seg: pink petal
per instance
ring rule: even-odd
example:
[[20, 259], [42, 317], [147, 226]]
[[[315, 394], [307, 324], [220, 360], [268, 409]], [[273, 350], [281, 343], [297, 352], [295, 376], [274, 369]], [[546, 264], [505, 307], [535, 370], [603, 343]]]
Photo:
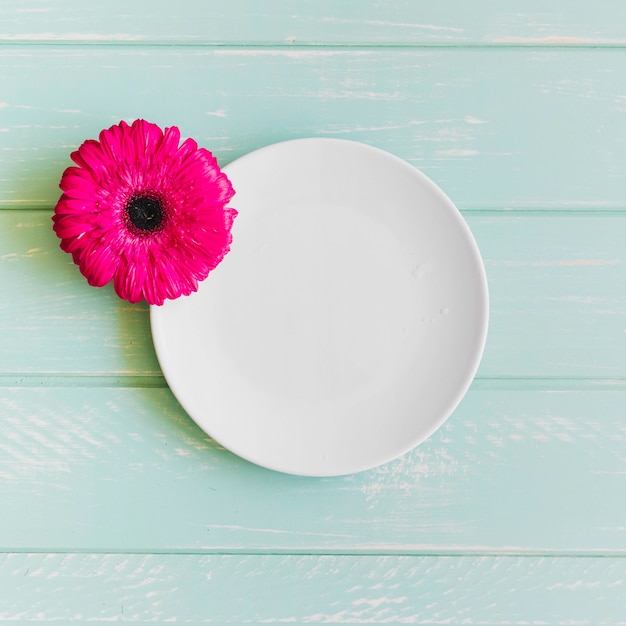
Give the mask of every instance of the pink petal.
[[99, 180], [101, 176], [106, 176], [113, 163], [102, 149], [97, 141], [93, 140], [86, 140], [79, 148], [79, 153], [89, 169], [93, 172], [95, 177]]
[[115, 125], [108, 129], [101, 131], [99, 138], [103, 151], [105, 151], [111, 161], [115, 163], [122, 163], [125, 155], [123, 144], [123, 131], [120, 125]]
[[[83, 174], [79, 174], [74, 171], [66, 170], [60, 182], [59, 186], [67, 195], [75, 198], [94, 199], [98, 191], [99, 187], [95, 181], [88, 175]], [[73, 170], [78, 168], [69, 168]]]
[[155, 160], [160, 161], [171, 159], [176, 152], [178, 148], [180, 140], [180, 130], [175, 126], [165, 129], [163, 138], [159, 147], [155, 154]]
[[100, 287], [104, 286], [112, 279], [117, 267], [117, 261], [111, 249], [106, 242], [101, 241], [100, 245], [94, 246], [86, 253], [82, 255], [80, 265], [81, 271], [88, 281], [90, 285]]
[[63, 239], [71, 239], [83, 234], [94, 229], [94, 225], [87, 222], [84, 219], [70, 215], [65, 215], [56, 220], [54, 225], [54, 229], [58, 236]]

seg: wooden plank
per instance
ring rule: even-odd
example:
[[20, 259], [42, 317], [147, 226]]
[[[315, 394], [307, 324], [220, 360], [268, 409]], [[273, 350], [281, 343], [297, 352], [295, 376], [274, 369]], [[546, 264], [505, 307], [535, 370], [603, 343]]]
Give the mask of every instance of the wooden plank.
[[461, 0], [442, 0], [436, 3], [386, 0], [381, 2], [314, 0], [285, 0], [261, 5], [253, 0], [232, 0], [225, 2], [194, 0], [181, 0], [175, 4], [161, 0], [125, 2], [121, 0], [85, 2], [70, 0], [52, 2], [48, 0], [30, 0], [26, 6], [19, 0], [3, 0], [0, 16], [0, 41], [40, 41], [97, 42], [230, 43], [234, 42], [297, 45], [369, 43], [399, 45], [434, 44], [453, 45], [473, 43], [490, 44], [594, 45], [623, 44], [626, 15], [623, 4], [604, 0], [594, 3], [592, 12], [586, 5], [557, 0], [549, 3], [533, 0], [523, 2], [480, 0], [471, 3], [471, 7]]
[[[477, 239], [485, 261], [490, 288], [490, 329], [483, 362], [479, 371], [481, 377], [542, 377], [617, 378], [626, 376], [626, 335], [623, 321], [626, 314], [626, 295], [615, 286], [626, 284], [626, 251], [619, 233], [623, 232], [626, 214], [545, 214], [469, 213], [465, 216]], [[118, 299], [109, 286], [103, 289], [90, 288], [67, 254], [61, 252], [47, 211], [0, 211], [0, 280], [3, 286], [3, 297], [0, 301], [0, 375], [34, 374], [160, 375], [150, 333], [147, 305], [130, 305]]]
[[412, 452], [375, 470], [345, 477], [318, 479], [291, 476], [262, 469], [237, 458], [206, 437], [187, 417], [167, 389], [99, 388], [0, 388], [0, 548], [4, 551], [168, 551], [406, 554], [468, 553], [489, 554], [571, 554], [626, 555], [626, 432], [623, 416], [626, 391], [524, 391], [513, 388], [506, 390], [473, 389], [444, 427]]
[[134, 306], [117, 298], [111, 288], [91, 289], [69, 257], [58, 248], [59, 241], [52, 229], [51, 213], [41, 211], [0, 211], [0, 279], [3, 285], [3, 296], [0, 304], [1, 372], [75, 373], [158, 374], [159, 370], [151, 340], [147, 304]]
[[238, 556], [87, 554], [8, 554], [0, 557], [0, 619], [5, 623], [44, 623], [59, 620], [75, 623], [144, 622], [163, 624], [175, 621], [194, 624], [284, 622], [307, 623], [409, 623], [427, 625], [520, 625], [524, 624], [600, 626], [625, 624], [626, 600], [623, 590], [626, 578], [626, 560], [605, 558], [399, 557], [303, 556], [254, 555]]
[[59, 197], [58, 181], [69, 160], [69, 152], [84, 140], [121, 119], [144, 117], [164, 125], [179, 124], [184, 135], [195, 137], [224, 163], [263, 145], [301, 136], [332, 136], [362, 141], [388, 150], [421, 168], [463, 209], [546, 208], [604, 209], [625, 208], [626, 171], [622, 139], [626, 134], [626, 56], [618, 50], [588, 49], [547, 50], [535, 49], [307, 49], [151, 47], [12, 46], [0, 48], [0, 207], [52, 207]]
[[592, 378], [621, 377], [625, 374], [626, 336], [624, 322], [626, 310], [626, 293], [617, 287], [626, 281], [623, 247], [616, 235], [624, 230], [626, 214], [595, 216], [573, 215], [554, 215], [548, 216], [527, 214], [522, 216], [509, 216], [500, 221], [500, 216], [466, 216], [475, 234], [484, 258], [490, 287], [490, 327], [487, 345], [479, 376], [560, 377], [588, 377]]

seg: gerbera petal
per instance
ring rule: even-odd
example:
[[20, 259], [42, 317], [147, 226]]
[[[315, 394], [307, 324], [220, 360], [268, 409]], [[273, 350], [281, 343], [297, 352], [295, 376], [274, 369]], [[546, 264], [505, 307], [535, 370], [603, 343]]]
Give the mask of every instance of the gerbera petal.
[[197, 281], [205, 278], [208, 273], [208, 269], [206, 265], [206, 261], [191, 251], [191, 247], [181, 243], [171, 254], [167, 266], [171, 274], [176, 277], [181, 289], [185, 290], [187, 294], [197, 289]]
[[182, 295], [188, 295], [197, 290], [197, 280], [192, 271], [184, 272], [180, 271], [180, 258], [178, 262], [170, 260], [169, 264], [160, 263], [157, 267], [157, 281], [159, 281], [168, 298], [172, 299]]
[[144, 288], [147, 274], [145, 266], [141, 263], [128, 263], [124, 284], [124, 288], [127, 295], [127, 299], [131, 302], [140, 302], [144, 297]]
[[135, 139], [138, 155], [142, 155], [151, 160], [159, 145], [163, 137], [163, 131], [155, 124], [150, 123], [144, 120], [138, 120], [132, 125], [135, 132]]
[[69, 168], [63, 175], [59, 187], [69, 196], [77, 198], [92, 199], [96, 196], [99, 186], [93, 178], [89, 175], [81, 174], [77, 172], [78, 168]]
[[181, 161], [190, 156], [194, 156], [198, 150], [198, 145], [196, 141], [191, 138], [187, 138], [180, 146], [177, 152], [177, 156]]
[[129, 266], [125, 257], [121, 255], [118, 260], [118, 264], [113, 277], [113, 284], [116, 294], [121, 298], [133, 303], [140, 301], [135, 299], [135, 300], [130, 297], [131, 294], [128, 293], [126, 281], [129, 270]]
[[[237, 210], [233, 208], [224, 208], [224, 227], [230, 234], [234, 221], [238, 214]], [[230, 236], [230, 241], [232, 241], [232, 233]]]
[[181, 136], [178, 127], [171, 127], [165, 128], [164, 135], [158, 149], [155, 153], [155, 159], [162, 160], [170, 159], [175, 153], [177, 151]]
[[113, 162], [122, 163], [124, 158], [123, 137], [123, 130], [121, 125], [116, 125], [101, 131], [99, 135], [100, 144], [109, 157]]
[[90, 285], [100, 287], [105, 286], [113, 277], [119, 263], [106, 241], [101, 241], [98, 245], [94, 245], [91, 249], [81, 256], [80, 267], [81, 271], [88, 281]]
[[155, 278], [154, 261], [150, 265], [150, 271], [146, 270], [142, 277], [143, 278], [142, 285], [141, 285], [143, 297], [148, 304], [161, 304], [165, 301], [165, 296], [161, 296], [156, 286]]
[[79, 147], [79, 154], [97, 179], [101, 176], [106, 174], [107, 172], [113, 164], [106, 154], [101, 148], [100, 143], [95, 140], [87, 140]]
[[54, 230], [61, 239], [72, 239], [97, 227], [93, 224], [89, 223], [79, 216], [69, 215], [64, 215], [54, 223]]
[[66, 214], [82, 214], [89, 210], [88, 206], [91, 200], [85, 200], [77, 198], [72, 198], [63, 193], [59, 200], [55, 209], [55, 215], [53, 219], [58, 216]]
[[213, 204], [222, 206], [230, 200], [234, 196], [234, 191], [228, 178], [220, 170], [216, 160], [210, 152], [205, 151], [206, 154], [188, 158], [181, 167], [179, 176], [184, 180], [198, 180], [203, 181], [202, 185], [198, 186], [198, 192], [203, 194], [204, 201]]

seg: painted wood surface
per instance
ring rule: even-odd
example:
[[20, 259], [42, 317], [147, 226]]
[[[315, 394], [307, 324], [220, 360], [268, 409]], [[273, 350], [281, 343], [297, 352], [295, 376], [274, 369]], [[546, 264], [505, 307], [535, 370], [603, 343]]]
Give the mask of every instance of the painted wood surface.
[[222, 164], [264, 145], [298, 136], [328, 136], [352, 139], [378, 145], [417, 166], [438, 183], [461, 209], [625, 209], [626, 170], [621, 161], [626, 133], [626, 75], [620, 50], [591, 48], [558, 50], [524, 49], [317, 49], [144, 47], [6, 46], [0, 48], [0, 207], [52, 207], [57, 200], [60, 175], [70, 162], [69, 153], [81, 142], [121, 119], [144, 117], [163, 125], [179, 125], [183, 132], [214, 152]]
[[626, 39], [623, 26], [626, 20], [626, 9], [622, 3], [611, 0], [596, 1], [592, 4], [561, 1], [526, 0], [522, 3], [511, 0], [476, 0], [470, 3], [459, 0], [387, 0], [375, 2], [320, 0], [288, 0], [261, 3], [254, 0], [180, 0], [174, 4], [165, 0], [153, 0], [149, 2], [118, 0], [83, 2], [79, 0], [52, 1], [48, 0], [3, 0], [0, 27], [0, 42], [26, 41], [30, 42], [61, 41], [76, 43], [107, 42], [205, 44], [236, 43], [240, 45], [252, 44], [318, 45], [322, 44], [441, 45], [489, 44], [494, 45], [624, 45]]
[[[345, 2], [294, 0], [279, 2], [150, 1], [4, 0], [0, 5], [0, 595], [0, 623], [134, 621], [203, 623], [296, 622], [357, 623], [626, 625], [626, 429], [625, 162], [626, 110], [626, 4], [611, 0], [592, 3], [479, 0]], [[472, 389], [444, 427], [411, 453], [375, 470], [337, 479], [308, 479], [273, 473], [242, 461], [216, 444], [193, 424], [167, 389], [152, 348], [147, 306], [121, 303], [109, 289], [91, 289], [59, 248], [49, 222], [60, 176], [77, 144], [115, 122], [137, 117], [174, 125], [215, 152], [222, 165], [267, 143], [303, 136], [343, 137], [375, 145], [408, 160], [436, 181], [462, 210], [484, 254], [491, 294], [491, 326], [484, 360]]]
[[585, 391], [493, 389], [484, 383], [471, 391], [445, 426], [414, 451], [380, 468], [347, 477], [317, 479], [289, 476], [255, 467], [226, 451], [205, 436], [182, 411], [167, 389], [94, 387], [6, 388], [0, 389], [0, 499], [5, 510], [0, 521], [1, 550], [209, 551], [381, 553], [582, 554], [626, 555], [623, 490], [626, 473], [626, 426], [622, 420], [626, 389]]
[[[617, 233], [624, 231], [626, 219], [623, 213], [511, 214], [504, 212], [469, 212], [465, 215], [482, 251], [490, 287], [490, 331], [479, 377], [619, 378], [626, 376], [626, 337], [624, 319], [626, 312], [626, 294], [615, 286], [626, 284], [626, 248]], [[0, 337], [4, 344], [0, 356], [0, 375], [43, 374], [136, 375], [161, 376], [150, 335], [148, 306], [133, 306], [118, 299], [111, 288], [91, 289], [67, 255], [58, 248], [58, 240], [51, 229], [51, 211], [10, 211], [0, 212], [0, 277], [5, 297], [0, 306]]]
[[59, 620], [78, 623], [145, 622], [160, 624], [179, 622], [187, 624], [214, 623], [408, 623], [426, 625], [567, 625], [594, 626], [626, 624], [626, 595], [622, 593], [626, 576], [626, 559], [517, 557], [366, 557], [298, 555], [232, 555], [48, 554], [14, 554], [0, 557], [0, 586], [6, 593], [6, 601], [0, 604], [0, 619], [5, 623], [44, 623]]

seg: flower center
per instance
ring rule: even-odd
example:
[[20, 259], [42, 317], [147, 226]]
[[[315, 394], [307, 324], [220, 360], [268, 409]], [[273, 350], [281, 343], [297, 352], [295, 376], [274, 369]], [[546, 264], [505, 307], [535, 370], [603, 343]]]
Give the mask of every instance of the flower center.
[[156, 230], [162, 223], [165, 217], [165, 213], [161, 202], [159, 198], [151, 195], [138, 195], [132, 197], [128, 202], [125, 207], [128, 218], [133, 226], [140, 231], [150, 232]]

